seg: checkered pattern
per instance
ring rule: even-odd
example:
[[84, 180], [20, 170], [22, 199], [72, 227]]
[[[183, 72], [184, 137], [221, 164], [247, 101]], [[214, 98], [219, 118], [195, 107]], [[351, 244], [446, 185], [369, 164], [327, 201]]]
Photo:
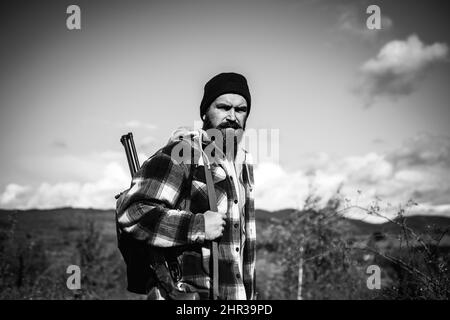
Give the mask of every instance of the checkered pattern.
[[[210, 263], [210, 242], [205, 240], [204, 212], [209, 210], [206, 181], [203, 164], [197, 144], [185, 140], [181, 142], [173, 142], [161, 149], [145, 162], [132, 180], [130, 189], [123, 193], [117, 202], [117, 216], [120, 229], [136, 238], [147, 241], [151, 246], [164, 247], [188, 246], [186, 250], [178, 257], [182, 270], [183, 281], [200, 289], [210, 289], [209, 269]], [[243, 258], [242, 273], [239, 269], [238, 261], [241, 236], [240, 227], [242, 222], [231, 215], [237, 191], [221, 163], [211, 163], [211, 169], [216, 193], [219, 212], [227, 212], [226, 225], [223, 236], [219, 239], [219, 295], [221, 299], [255, 299], [255, 273], [256, 243], [255, 215], [253, 193], [253, 167], [249, 155], [246, 151], [242, 174], [245, 192], [245, 201], [242, 224], [245, 234], [245, 241], [242, 254]], [[180, 143], [189, 143], [194, 153], [195, 164], [177, 161], [171, 156], [173, 148]], [[187, 197], [187, 185], [192, 167], [191, 206], [184, 211]]]

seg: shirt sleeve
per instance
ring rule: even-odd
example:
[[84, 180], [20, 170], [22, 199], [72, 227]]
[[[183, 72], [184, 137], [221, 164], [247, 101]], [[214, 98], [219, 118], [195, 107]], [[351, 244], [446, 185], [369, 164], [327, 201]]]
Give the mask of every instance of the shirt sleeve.
[[118, 198], [116, 206], [116, 211], [119, 228], [124, 232], [131, 234], [134, 238], [146, 241], [151, 245], [159, 247], [169, 247], [197, 243], [203, 243], [205, 239], [205, 230], [204, 217], [202, 213], [196, 214], [186, 210], [180, 210], [176, 207], [183, 196], [183, 190], [187, 177], [187, 166], [174, 161], [169, 155], [159, 152], [145, 162], [132, 180], [131, 187]]

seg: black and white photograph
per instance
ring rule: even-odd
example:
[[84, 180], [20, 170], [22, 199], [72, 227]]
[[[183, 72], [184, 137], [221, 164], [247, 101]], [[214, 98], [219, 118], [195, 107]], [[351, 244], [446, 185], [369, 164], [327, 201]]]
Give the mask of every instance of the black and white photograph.
[[[0, 300], [144, 300], [174, 300], [172, 316], [249, 315], [267, 317], [282, 312], [274, 300], [359, 300], [450, 300], [450, 61], [450, 2], [441, 0], [221, 0], [94, 0], [19, 0], [0, 3]], [[214, 308], [191, 300], [239, 301], [243, 303]]]

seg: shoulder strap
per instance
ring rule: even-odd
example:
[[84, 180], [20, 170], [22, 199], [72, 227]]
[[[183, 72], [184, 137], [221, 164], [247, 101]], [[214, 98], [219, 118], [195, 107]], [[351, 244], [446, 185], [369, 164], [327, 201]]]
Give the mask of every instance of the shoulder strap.
[[190, 210], [191, 194], [192, 184], [193, 180], [194, 168], [196, 167], [195, 162], [195, 151], [193, 147], [191, 147], [191, 162], [188, 167], [189, 167], [189, 171], [186, 189], [185, 206], [185, 210]]
[[[217, 241], [212, 241], [211, 246], [211, 254], [213, 261], [212, 280], [213, 278], [212, 293], [212, 299], [216, 301], [219, 297], [218, 289], [219, 285], [218, 258], [218, 245]], [[217, 203], [215, 191], [211, 173], [209, 165], [205, 163], [204, 167], [205, 169], [205, 174], [208, 192], [208, 198], [209, 202], [210, 210], [217, 212]]]
[[[207, 158], [202, 149], [202, 135], [200, 130], [200, 139], [199, 139], [201, 155], [202, 155], [204, 164], [205, 176], [207, 186], [209, 206], [211, 211], [217, 212], [217, 200], [213, 182], [209, 160]], [[213, 281], [211, 291], [212, 300], [219, 300], [219, 279], [218, 256], [218, 241], [211, 241], [212, 272], [211, 277]]]

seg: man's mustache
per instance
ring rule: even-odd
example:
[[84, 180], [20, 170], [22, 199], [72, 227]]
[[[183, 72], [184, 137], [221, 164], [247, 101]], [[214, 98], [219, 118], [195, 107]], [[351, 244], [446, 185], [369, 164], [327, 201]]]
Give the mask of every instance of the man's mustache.
[[219, 129], [224, 129], [231, 128], [236, 130], [238, 129], [242, 129], [242, 127], [236, 122], [232, 122], [228, 121], [224, 123], [222, 123], [216, 128]]

